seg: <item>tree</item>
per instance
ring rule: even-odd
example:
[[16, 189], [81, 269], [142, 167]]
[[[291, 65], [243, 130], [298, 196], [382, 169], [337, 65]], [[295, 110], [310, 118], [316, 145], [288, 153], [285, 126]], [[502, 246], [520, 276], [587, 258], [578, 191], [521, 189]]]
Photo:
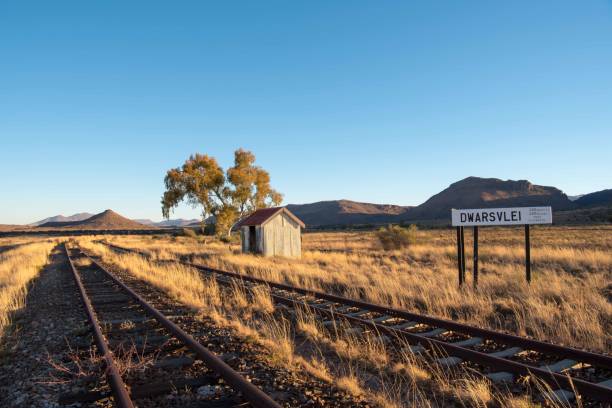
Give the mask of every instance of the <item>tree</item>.
[[270, 187], [270, 173], [255, 164], [255, 157], [253, 153], [242, 149], [237, 149], [234, 156], [234, 166], [228, 169], [225, 173], [214, 157], [203, 154], [191, 155], [185, 162], [182, 167], [168, 170], [164, 180], [166, 189], [161, 200], [163, 216], [168, 219], [172, 210], [181, 202], [185, 200], [194, 207], [201, 206], [203, 219], [215, 217], [215, 234], [229, 236], [232, 227], [237, 220], [251, 213], [257, 209], [280, 205], [282, 201], [282, 195]]

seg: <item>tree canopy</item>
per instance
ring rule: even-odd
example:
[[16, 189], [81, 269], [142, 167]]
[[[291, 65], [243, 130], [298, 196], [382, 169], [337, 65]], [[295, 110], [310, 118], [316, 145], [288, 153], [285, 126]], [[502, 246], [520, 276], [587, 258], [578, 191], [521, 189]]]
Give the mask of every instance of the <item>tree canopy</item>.
[[282, 195], [270, 187], [270, 174], [261, 167], [255, 165], [255, 155], [249, 151], [238, 149], [234, 155], [234, 165], [225, 172], [214, 157], [198, 153], [189, 157], [181, 167], [168, 170], [164, 180], [166, 189], [161, 200], [163, 217], [169, 218], [171, 212], [178, 204], [184, 200], [194, 207], [202, 206], [202, 215], [204, 219], [213, 216], [215, 220], [215, 232], [220, 235], [229, 234], [234, 223], [239, 219], [251, 213], [257, 209], [280, 205], [282, 201]]

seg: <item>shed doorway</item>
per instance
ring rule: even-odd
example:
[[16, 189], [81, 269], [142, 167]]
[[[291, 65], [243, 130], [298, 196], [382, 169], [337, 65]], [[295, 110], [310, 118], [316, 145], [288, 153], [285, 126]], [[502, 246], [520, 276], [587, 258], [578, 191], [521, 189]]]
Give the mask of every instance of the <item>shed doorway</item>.
[[249, 234], [248, 238], [249, 246], [249, 252], [254, 253], [256, 252], [256, 246], [257, 248], [256, 241], [256, 227], [254, 226], [249, 226]]

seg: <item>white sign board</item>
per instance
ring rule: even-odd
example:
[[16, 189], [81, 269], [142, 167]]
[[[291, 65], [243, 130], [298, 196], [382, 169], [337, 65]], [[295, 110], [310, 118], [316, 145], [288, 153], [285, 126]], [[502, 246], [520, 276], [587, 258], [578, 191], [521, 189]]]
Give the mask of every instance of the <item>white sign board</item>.
[[552, 224], [552, 211], [551, 207], [518, 207], [514, 208], [497, 208], [475, 209], [451, 209], [452, 222], [452, 226], [485, 226], [508, 225], [543, 224]]

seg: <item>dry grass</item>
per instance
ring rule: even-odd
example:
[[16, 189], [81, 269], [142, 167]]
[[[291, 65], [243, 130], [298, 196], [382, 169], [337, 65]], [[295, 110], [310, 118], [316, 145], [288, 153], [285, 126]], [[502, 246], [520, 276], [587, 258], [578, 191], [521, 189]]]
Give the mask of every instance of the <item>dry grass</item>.
[[[43, 266], [47, 263], [49, 255], [52, 249], [56, 244], [54, 241], [42, 241], [23, 245], [7, 251], [0, 253], [0, 338], [3, 334], [5, 329], [10, 322], [10, 317], [11, 313], [23, 307], [27, 292], [28, 283], [37, 276]], [[24, 240], [17, 243], [24, 243]]]
[[174, 263], [162, 264], [150, 261], [138, 255], [130, 254], [117, 254], [101, 244], [94, 243], [92, 239], [82, 238], [79, 244], [101, 256], [104, 261], [119, 266], [129, 273], [165, 291], [172, 297], [214, 319], [217, 323], [233, 327], [241, 335], [266, 346], [271, 350], [274, 362], [283, 365], [293, 360], [293, 346], [289, 324], [286, 320], [271, 317], [270, 313], [275, 310], [267, 288], [259, 287], [249, 294], [241, 285], [235, 284], [228, 290], [222, 291], [214, 279], [204, 277], [194, 269]]
[[[302, 259], [266, 258], [240, 254], [237, 246], [213, 242], [204, 245], [183, 239], [129, 237], [111, 238], [118, 244], [146, 250], [159, 259], [172, 259], [178, 256], [191, 256], [195, 261], [214, 267], [232, 270], [275, 281], [334, 293], [442, 317], [567, 345], [605, 352], [612, 352], [612, 302], [612, 229], [566, 228], [533, 228], [532, 237], [533, 282], [528, 286], [524, 281], [524, 254], [522, 229], [480, 229], [480, 279], [478, 290], [473, 290], [469, 284], [462, 289], [457, 288], [456, 251], [453, 230], [419, 231], [416, 244], [401, 250], [383, 251], [372, 233], [313, 233], [304, 235], [304, 252]], [[466, 245], [468, 261], [467, 270], [471, 269], [471, 237], [468, 231]]]
[[20, 245], [25, 244], [48, 241], [50, 239], [47, 237], [25, 236], [18, 236], [16, 237], [8, 237], [0, 238], [0, 249], [6, 246]]
[[194, 308], [200, 308], [204, 306], [204, 295], [214, 289], [206, 285], [204, 281], [200, 278], [200, 274], [192, 268], [186, 267], [176, 263], [159, 265], [161, 264], [153, 264], [142, 257], [138, 255], [130, 254], [117, 254], [110, 250], [106, 247], [98, 244], [86, 243], [83, 247], [93, 250], [106, 261], [117, 264], [136, 277], [151, 283], [167, 292], [170, 296], [176, 299], [180, 299], [183, 303]]
[[[276, 281], [340, 294], [520, 334], [528, 334], [541, 339], [609, 352], [612, 312], [610, 301], [612, 264], [612, 230], [598, 231], [583, 229], [541, 228], [532, 233], [535, 282], [528, 286], [523, 280], [522, 232], [515, 229], [481, 231], [481, 276], [479, 289], [457, 288], [454, 237], [450, 231], [419, 231], [416, 243], [409, 248], [392, 251], [382, 251], [372, 233], [318, 233], [304, 235], [304, 254], [301, 260], [278, 258], [269, 259], [240, 254], [237, 246], [212, 241], [205, 244], [184, 238], [128, 237], [106, 237], [117, 244], [146, 251], [158, 260], [185, 257], [210, 266], [237, 271]], [[408, 353], [398, 355], [387, 349], [377, 336], [357, 336], [341, 327], [324, 328], [319, 320], [305, 312], [299, 313], [291, 324], [274, 309], [267, 288], [259, 287], [252, 294], [236, 284], [228, 290], [219, 287], [215, 281], [196, 276], [189, 268], [151, 263], [137, 256], [111, 254], [104, 247], [91, 243], [87, 244], [110, 261], [151, 282], [184, 302], [200, 309], [220, 323], [231, 326], [244, 338], [264, 344], [271, 350], [275, 363], [301, 369], [357, 395], [366, 393], [373, 402], [382, 407], [445, 406], [452, 403], [467, 406], [533, 406], [529, 398], [515, 398], [469, 372], [450, 373]], [[314, 350], [307, 355], [303, 354], [304, 343]], [[550, 406], [559, 405], [548, 400]]]

